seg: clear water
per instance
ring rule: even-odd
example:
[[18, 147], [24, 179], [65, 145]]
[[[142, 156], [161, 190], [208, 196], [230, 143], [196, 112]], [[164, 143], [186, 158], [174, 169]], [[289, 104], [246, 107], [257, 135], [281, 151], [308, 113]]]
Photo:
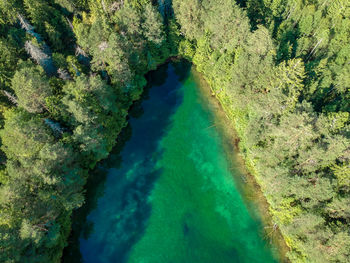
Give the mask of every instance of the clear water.
[[101, 166], [97, 178], [92, 180], [87, 207], [81, 216], [83, 220], [74, 222], [79, 227], [74, 227], [77, 237], [72, 249], [65, 253], [65, 262], [107, 263], [112, 262], [148, 263], [217, 262], [260, 262], [264, 263], [275, 262], [266, 240], [261, 237], [262, 227], [260, 222], [251, 216], [234, 181], [232, 166], [223, 149], [221, 134], [213, 124], [215, 120], [213, 112], [204, 96], [200, 92], [191, 68], [186, 63], [173, 63], [164, 66], [149, 75], [151, 88], [147, 91], [144, 99], [133, 110], [129, 129], [124, 130], [124, 137], [130, 137], [121, 148], [116, 150]]

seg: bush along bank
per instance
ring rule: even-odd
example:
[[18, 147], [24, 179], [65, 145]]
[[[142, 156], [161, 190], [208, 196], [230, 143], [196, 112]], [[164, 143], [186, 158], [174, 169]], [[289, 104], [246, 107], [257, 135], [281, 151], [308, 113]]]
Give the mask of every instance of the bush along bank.
[[350, 240], [349, 103], [349, 5], [346, 0], [329, 1], [275, 0], [270, 1], [252, 0], [241, 1], [207, 0], [173, 0], [172, 7], [169, 1], [127, 0], [122, 1], [102, 0], [24, 0], [0, 1], [0, 58], [1, 112], [0, 221], [0, 262], [59, 262], [70, 228], [70, 214], [84, 203], [83, 189], [89, 170], [111, 150], [120, 131], [125, 125], [128, 110], [133, 101], [139, 98], [145, 83], [144, 74], [177, 53], [192, 61], [204, 75], [235, 126], [240, 138], [240, 148], [249, 169], [256, 177], [269, 204], [274, 223], [278, 225], [291, 251], [287, 254], [292, 262], [349, 262]]
[[[349, 37], [350, 32], [345, 30], [344, 25], [350, 21], [345, 15], [350, 9], [345, 2], [335, 18], [334, 9], [337, 3], [317, 4], [294, 1], [294, 8], [288, 0], [278, 5], [268, 4], [263, 1], [240, 1], [241, 6], [246, 7], [246, 12], [232, 1], [214, 1], [174, 0], [173, 4], [175, 17], [183, 38], [179, 44], [179, 52], [196, 65], [198, 71], [202, 72], [236, 129], [240, 139], [239, 145], [248, 169], [256, 178], [269, 204], [273, 222], [278, 226], [290, 250], [287, 255], [291, 262], [349, 262], [350, 254], [350, 171], [349, 167], [350, 155], [349, 141], [350, 137], [348, 92], [346, 80], [350, 78], [341, 66], [348, 68], [345, 64], [348, 45], [343, 40]], [[326, 25], [333, 35], [324, 35], [322, 48], [313, 37], [319, 33], [315, 27], [304, 23], [312, 21], [322, 21], [322, 29], [324, 34]], [[309, 35], [294, 33], [295, 28], [306, 30], [307, 26], [311, 26]], [[249, 20], [249, 17], [256, 17], [254, 12], [260, 12], [267, 20]], [[303, 45], [304, 50], [292, 51], [296, 44]], [[278, 9], [280, 13], [269, 13], [273, 8]], [[293, 32], [293, 44], [288, 37]], [[306, 8], [309, 12], [298, 12]]]
[[0, 1], [0, 82], [2, 90], [1, 107], [1, 155], [2, 161], [0, 179], [0, 262], [59, 262], [70, 231], [72, 211], [84, 203], [83, 187], [86, 181], [89, 169], [93, 168], [98, 161], [106, 157], [115, 144], [117, 136], [126, 123], [127, 112], [132, 102], [138, 99], [146, 82], [143, 74], [153, 69], [172, 54], [162, 18], [156, 7], [150, 1], [134, 0], [118, 2], [112, 1], [79, 1], [71, 0], [63, 1], [26, 0], [22, 1]]

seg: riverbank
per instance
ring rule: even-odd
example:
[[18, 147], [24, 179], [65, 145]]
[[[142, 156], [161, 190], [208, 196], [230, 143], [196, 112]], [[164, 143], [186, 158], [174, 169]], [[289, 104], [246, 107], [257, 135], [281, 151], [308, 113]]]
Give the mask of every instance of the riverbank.
[[275, 255], [279, 258], [280, 262], [290, 262], [285, 256], [290, 249], [287, 244], [281, 231], [277, 225], [273, 223], [273, 219], [270, 211], [272, 209], [267, 197], [264, 194], [262, 190], [262, 183], [251, 161], [242, 154], [241, 153], [242, 149], [240, 146], [240, 135], [237, 131], [237, 120], [235, 119], [235, 115], [230, 109], [230, 102], [227, 96], [224, 96], [224, 92], [216, 93], [205, 79], [205, 75], [197, 71], [195, 76], [200, 84], [199, 86], [203, 95], [207, 97], [209, 102], [215, 109], [215, 117], [218, 121], [215, 125], [220, 131], [223, 134], [225, 150], [231, 158], [231, 163], [237, 163], [235, 169], [239, 169], [240, 173], [238, 174], [233, 174], [236, 182], [245, 198], [244, 199], [246, 204], [253, 216], [261, 219], [264, 226], [264, 235], [278, 250]]
[[211, 96], [204, 96], [192, 74], [188, 75], [190, 63], [180, 64], [164, 67], [152, 73], [155, 86], [144, 94], [142, 103], [138, 103], [139, 114], [131, 114], [129, 122], [131, 136], [117, 157], [110, 156], [106, 161], [104, 181], [91, 192], [93, 196], [88, 193], [88, 198], [92, 203], [87, 203], [82, 225], [78, 224], [78, 232], [72, 248], [78, 253], [67, 253], [68, 263], [80, 258], [88, 262], [129, 262], [138, 262], [142, 259], [152, 262], [185, 262], [189, 260], [193, 262], [229, 262], [233, 260], [239, 262], [277, 262], [272, 257], [272, 245], [262, 238], [261, 232], [262, 228], [261, 222], [249, 210], [237, 183], [232, 177], [232, 173], [240, 173], [225, 151], [222, 143], [227, 140], [222, 138], [216, 127], [211, 127], [215, 120], [213, 110], [206, 101]]

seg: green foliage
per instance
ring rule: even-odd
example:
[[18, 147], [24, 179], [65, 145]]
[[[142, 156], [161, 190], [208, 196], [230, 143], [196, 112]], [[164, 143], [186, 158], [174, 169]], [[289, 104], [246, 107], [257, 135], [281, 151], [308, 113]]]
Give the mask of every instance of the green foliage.
[[18, 54], [16, 49], [10, 42], [3, 38], [0, 38], [0, 85], [9, 87], [13, 73], [15, 70], [18, 58]]
[[[1, 115], [4, 114], [6, 120], [1, 120], [1, 159], [4, 163], [0, 171], [0, 262], [59, 262], [64, 247], [70, 230], [70, 214], [84, 203], [83, 189], [89, 169], [93, 168], [98, 161], [106, 157], [111, 150], [121, 129], [126, 125], [127, 111], [133, 101], [139, 98], [146, 81], [143, 75], [168, 57], [169, 51], [162, 19], [157, 10], [149, 1], [97, 1], [54, 0], [44, 1], [25, 0], [21, 1], [0, 1], [0, 85], [8, 89], [3, 93], [8, 100], [1, 100]], [[47, 69], [47, 60], [52, 64], [50, 76], [46, 75], [43, 68]], [[17, 15], [21, 15], [21, 30], [16, 23]], [[28, 59], [28, 55], [41, 65], [36, 65]], [[73, 21], [72, 29], [69, 22]]]
[[43, 112], [46, 107], [45, 104], [46, 98], [52, 94], [52, 90], [48, 82], [48, 79], [45, 74], [41, 67], [34, 65], [29, 61], [21, 64], [20, 68], [15, 74], [12, 80], [12, 88], [16, 94], [18, 99], [18, 105], [23, 108], [29, 112], [34, 113], [38, 113]]
[[195, 0], [184, 0], [186, 1], [175, 0], [173, 3], [173, 7], [176, 19], [181, 26], [181, 32], [184, 33], [189, 40], [194, 40], [201, 36], [203, 32], [203, 23], [201, 17], [201, 9], [202, 11], [201, 1]]
[[38, 33], [42, 34], [46, 36], [52, 46], [56, 49], [63, 49], [62, 34], [67, 34], [69, 33], [67, 25], [64, 16], [54, 7], [50, 5], [51, 1], [37, 0], [25, 0], [24, 3], [25, 9]]
[[332, 168], [334, 175], [336, 178], [338, 183], [338, 187], [345, 190], [349, 192], [350, 190], [350, 174], [349, 163], [343, 165], [342, 166], [336, 165]]
[[69, 82], [63, 89], [65, 95], [62, 100], [67, 109], [70, 121], [74, 124], [79, 124], [100, 123], [104, 120], [99, 119], [110, 113], [116, 112], [116, 96], [112, 87], [109, 86], [104, 83], [99, 76], [95, 76], [88, 77], [83, 75], [78, 77], [75, 82]]
[[51, 136], [48, 128], [44, 126], [43, 122], [38, 118], [28, 113], [24, 112], [9, 111], [6, 115], [7, 118], [4, 127], [2, 131], [2, 144], [3, 150], [8, 158], [12, 159], [16, 159], [20, 160], [24, 158], [32, 158], [37, 155], [40, 150], [44, 144], [50, 142]]
[[349, 31], [347, 14], [350, 9], [347, 1], [330, 1], [258, 0], [236, 1], [247, 8], [249, 20], [244, 12], [232, 1], [174, 1], [174, 14], [185, 39], [180, 42], [179, 53], [193, 61], [199, 71], [203, 72], [213, 91], [234, 123], [240, 138], [240, 147], [250, 170], [256, 177], [269, 203], [274, 222], [278, 225], [287, 244], [292, 249], [287, 255], [292, 262], [348, 262], [350, 248], [349, 243], [349, 166], [350, 154], [348, 86], [349, 69], [347, 64]]
[[[350, 247], [350, 168], [349, 136], [350, 86], [350, 5], [348, 0], [321, 1], [283, 0], [202, 0], [173, 0], [173, 12], [163, 10], [161, 17], [153, 0], [115, 0], [38, 0], [10, 1], [0, 0], [0, 84], [6, 99], [1, 99], [1, 142], [0, 197], [0, 262], [58, 262], [70, 230], [70, 213], [84, 203], [82, 191], [89, 170], [100, 160], [106, 157], [115, 143], [117, 135], [125, 125], [128, 108], [141, 94], [146, 81], [143, 75], [172, 55], [180, 55], [192, 61], [204, 75], [216, 96], [235, 125], [240, 139], [240, 147], [250, 170], [256, 177], [270, 205], [270, 211], [291, 250], [287, 256], [294, 262], [348, 262]], [[28, 60], [29, 56], [42, 65], [36, 65]], [[44, 60], [53, 64], [49, 72]], [[18, 17], [26, 20], [19, 27]], [[47, 76], [42, 67], [51, 74]]]
[[1, 0], [0, 3], [0, 25], [3, 24], [12, 23], [16, 22], [17, 14], [21, 9], [22, 5], [21, 4], [22, 1], [18, 0], [10, 0], [12, 1], [5, 0]]
[[157, 46], [161, 46], [161, 45], [164, 40], [165, 36], [164, 37], [163, 23], [160, 14], [157, 12], [155, 7], [154, 7], [150, 4], [149, 4], [145, 6], [143, 18], [144, 18], [144, 22], [142, 23], [143, 33], [145, 37], [149, 42], [153, 43]]
[[[276, 40], [278, 45], [278, 50], [277, 57], [279, 61], [287, 60], [293, 58], [303, 58], [308, 78], [305, 84], [307, 91], [304, 96], [314, 103], [317, 111], [339, 111], [337, 110], [349, 111], [348, 99], [338, 99], [339, 97], [348, 98], [348, 67], [349, 45], [348, 40], [350, 36], [349, 25], [350, 22], [348, 14], [350, 9], [349, 2], [341, 0], [333, 1], [322, 0], [322, 1], [281, 0], [269, 1], [247, 0], [248, 10], [250, 10], [250, 16], [254, 21], [254, 14], [257, 13], [264, 18], [264, 22]], [[257, 24], [256, 19], [252, 24]]]

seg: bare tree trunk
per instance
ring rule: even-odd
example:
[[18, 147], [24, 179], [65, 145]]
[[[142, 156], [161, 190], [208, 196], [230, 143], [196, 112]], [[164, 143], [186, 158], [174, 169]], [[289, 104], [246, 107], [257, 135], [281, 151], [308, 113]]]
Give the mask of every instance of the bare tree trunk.
[[104, 0], [101, 0], [102, 7], [105, 13], [107, 14], [107, 10]]
[[88, 56], [84, 50], [79, 46], [77, 44], [75, 51], [75, 53], [76, 57], [77, 55], [81, 55], [85, 57], [89, 57]]
[[17, 14], [19, 15], [17, 16], [20, 22], [22, 28], [26, 30], [27, 32], [29, 31], [33, 31], [34, 29], [35, 28], [31, 25], [29, 23], [21, 14]]
[[[56, 70], [51, 57], [41, 49], [33, 44], [32, 42], [28, 41], [26, 41], [25, 45], [25, 49], [30, 56], [40, 65], [43, 67], [47, 74], [52, 75], [56, 74]], [[46, 52], [49, 52], [48, 46]]]
[[317, 48], [321, 43], [322, 43], [323, 39], [322, 37], [314, 47], [310, 53], [306, 61], [310, 60], [309, 59], [313, 54]]
[[18, 105], [18, 101], [16, 96], [5, 90], [2, 90], [2, 92], [9, 100], [11, 102], [15, 105], [17, 106]]
[[29, 34], [35, 37], [39, 43], [42, 42], [41, 36], [37, 33], [34, 31], [34, 27], [25, 19], [23, 15], [19, 14], [17, 16], [20, 22], [22, 28]]
[[67, 71], [67, 70], [59, 68], [57, 72], [59, 76], [62, 80], [70, 80], [72, 79], [68, 72]]
[[72, 23], [69, 19], [69, 18], [66, 17], [66, 19], [72, 31], [74, 31], [74, 28]]

